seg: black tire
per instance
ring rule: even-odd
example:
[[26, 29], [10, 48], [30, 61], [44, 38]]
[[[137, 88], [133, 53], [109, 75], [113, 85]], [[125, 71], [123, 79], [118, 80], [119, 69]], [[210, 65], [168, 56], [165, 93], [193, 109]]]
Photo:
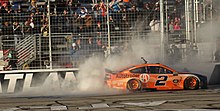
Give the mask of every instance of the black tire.
[[133, 92], [138, 91], [140, 91], [142, 88], [141, 82], [140, 81], [135, 79], [132, 79], [128, 81], [127, 84], [127, 88], [128, 90]]
[[187, 77], [184, 81], [184, 89], [189, 90], [194, 90], [199, 89], [199, 80], [195, 77]]

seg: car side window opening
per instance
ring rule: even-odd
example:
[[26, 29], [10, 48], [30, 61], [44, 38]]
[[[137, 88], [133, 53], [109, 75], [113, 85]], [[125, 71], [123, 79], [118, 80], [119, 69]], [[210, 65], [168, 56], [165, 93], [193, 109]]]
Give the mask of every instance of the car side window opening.
[[148, 71], [150, 72], [148, 73], [155, 74], [172, 74], [173, 72], [165, 68], [158, 66], [149, 66]]
[[132, 73], [146, 73], [146, 71], [145, 67], [139, 67], [141, 68], [136, 68], [132, 70], [129, 71]]
[[148, 70], [149, 68], [148, 72], [149, 70], [149, 73], [154, 74], [158, 74], [159, 72], [158, 66], [149, 66]]
[[166, 73], [171, 74], [173, 74], [173, 71], [166, 69]]

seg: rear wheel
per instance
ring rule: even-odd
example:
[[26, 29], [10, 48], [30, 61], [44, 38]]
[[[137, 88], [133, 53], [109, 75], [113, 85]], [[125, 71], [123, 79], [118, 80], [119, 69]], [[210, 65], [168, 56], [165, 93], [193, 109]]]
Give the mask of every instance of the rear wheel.
[[130, 91], [137, 91], [141, 89], [141, 82], [135, 79], [132, 79], [128, 81], [127, 85], [127, 89]]
[[195, 77], [187, 77], [184, 82], [184, 89], [191, 90], [195, 90], [199, 88], [199, 82], [197, 78]]

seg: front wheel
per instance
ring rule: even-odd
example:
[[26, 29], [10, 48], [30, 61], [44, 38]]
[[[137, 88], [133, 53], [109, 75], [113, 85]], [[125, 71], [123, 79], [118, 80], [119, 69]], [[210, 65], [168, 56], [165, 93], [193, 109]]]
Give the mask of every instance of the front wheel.
[[195, 90], [199, 88], [199, 80], [195, 77], [187, 77], [184, 82], [184, 89], [191, 90]]
[[130, 91], [134, 91], [132, 92], [137, 91], [141, 89], [141, 82], [135, 79], [130, 79], [132, 80], [129, 80], [127, 84], [127, 89]]

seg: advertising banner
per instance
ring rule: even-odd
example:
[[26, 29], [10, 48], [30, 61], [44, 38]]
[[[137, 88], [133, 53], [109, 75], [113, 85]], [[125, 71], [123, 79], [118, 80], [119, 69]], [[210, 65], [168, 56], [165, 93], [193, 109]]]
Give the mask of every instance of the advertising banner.
[[[46, 82], [50, 81], [49, 85], [50, 84], [58, 83], [55, 85], [61, 85], [57, 87], [59, 88], [60, 87], [67, 82], [74, 81], [76, 81], [76, 77], [78, 70], [77, 68], [72, 68], [70, 69], [59, 69], [47, 70], [49, 69], [41, 70], [22, 70], [4, 71], [0, 71], [0, 94], [10, 93], [23, 92], [30, 90], [34, 88], [34, 89], [42, 87]], [[48, 83], [47, 84], [48, 86]]]

